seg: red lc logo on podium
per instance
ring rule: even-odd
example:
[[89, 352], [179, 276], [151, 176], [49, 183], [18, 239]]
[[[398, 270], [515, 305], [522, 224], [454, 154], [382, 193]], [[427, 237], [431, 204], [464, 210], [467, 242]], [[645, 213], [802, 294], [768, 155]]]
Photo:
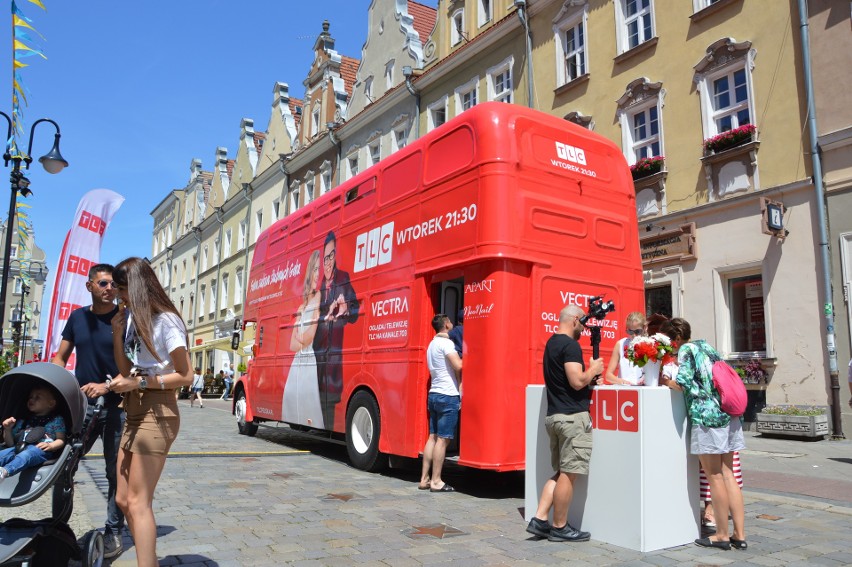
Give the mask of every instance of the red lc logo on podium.
[[639, 410], [639, 393], [635, 389], [601, 390], [595, 389], [592, 394], [590, 412], [594, 429], [615, 431], [638, 432], [639, 424], [638, 418]]

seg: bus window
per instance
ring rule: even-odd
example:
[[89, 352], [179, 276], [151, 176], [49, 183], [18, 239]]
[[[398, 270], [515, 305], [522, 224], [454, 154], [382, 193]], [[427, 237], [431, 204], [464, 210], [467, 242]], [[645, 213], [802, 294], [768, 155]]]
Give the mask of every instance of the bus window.
[[437, 138], [427, 149], [428, 154], [424, 176], [424, 183], [428, 185], [462, 171], [472, 164], [475, 154], [476, 142], [472, 131], [468, 125], [462, 125], [454, 131]]
[[367, 213], [372, 212], [375, 206], [376, 189], [376, 179], [373, 177], [362, 183], [354, 189], [347, 192], [346, 201], [343, 212], [343, 221], [348, 222], [361, 216]]
[[319, 206], [315, 212], [314, 229], [314, 236], [325, 238], [329, 231], [335, 231], [339, 228], [340, 210], [340, 205], [341, 197], [338, 195]]
[[439, 310], [435, 313], [445, 313], [450, 319], [454, 325], [458, 324], [457, 315], [462, 306], [463, 279], [441, 281], [440, 302]]
[[385, 169], [383, 182], [380, 191], [380, 205], [384, 206], [390, 202], [402, 197], [412, 194], [417, 188], [421, 178], [422, 154], [418, 151], [392, 164]]

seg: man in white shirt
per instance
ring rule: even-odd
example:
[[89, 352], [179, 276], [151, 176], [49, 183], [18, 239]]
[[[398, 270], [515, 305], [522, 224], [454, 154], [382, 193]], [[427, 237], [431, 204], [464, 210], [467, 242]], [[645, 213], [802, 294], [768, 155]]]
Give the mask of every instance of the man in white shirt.
[[445, 314], [438, 314], [433, 318], [432, 325], [437, 333], [427, 349], [426, 358], [431, 377], [431, 384], [428, 396], [429, 436], [423, 451], [423, 466], [419, 489], [434, 492], [454, 492], [453, 488], [440, 478], [447, 447], [454, 436], [458, 420], [460, 405], [460, 397], [459, 384], [461, 379], [462, 361], [447, 334], [454, 326]]

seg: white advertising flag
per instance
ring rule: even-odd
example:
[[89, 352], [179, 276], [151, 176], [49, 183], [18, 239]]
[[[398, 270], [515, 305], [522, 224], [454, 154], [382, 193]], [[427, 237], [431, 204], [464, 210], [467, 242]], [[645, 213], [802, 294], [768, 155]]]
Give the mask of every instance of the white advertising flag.
[[[45, 347], [48, 362], [57, 353], [61, 340], [61, 334], [72, 311], [82, 306], [91, 304], [91, 296], [85, 285], [90, 267], [100, 262], [100, 253], [105, 231], [114, 215], [124, 201], [124, 197], [110, 190], [104, 189], [95, 189], [85, 194], [78, 205], [73, 224], [66, 237], [55, 273]], [[76, 366], [76, 352], [68, 360], [66, 368], [73, 371]]]

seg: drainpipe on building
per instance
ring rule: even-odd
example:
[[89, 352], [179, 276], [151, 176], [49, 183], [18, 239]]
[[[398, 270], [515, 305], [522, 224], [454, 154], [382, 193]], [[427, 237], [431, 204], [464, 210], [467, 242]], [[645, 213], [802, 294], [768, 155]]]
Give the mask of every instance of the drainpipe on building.
[[[251, 192], [253, 195], [253, 191], [250, 183], [245, 183], [243, 186], [243, 197], [248, 203], [246, 217], [246, 237], [244, 259], [244, 266], [243, 275], [244, 281], [242, 282], [243, 292], [242, 304], [243, 308], [243, 317], [245, 313], [245, 302], [247, 297], [248, 281], [248, 267], [250, 226], [250, 217], [252, 210], [253, 199], [247, 195]], [[244, 323], [244, 316], [243, 318], [243, 325]]]
[[527, 85], [528, 107], [534, 108], [533, 95], [533, 69], [531, 35], [529, 27], [529, 20], [526, 8], [526, 0], [514, 0], [514, 4], [516, 11], [525, 31], [525, 45], [527, 68]]
[[825, 345], [828, 353], [831, 394], [831, 403], [833, 439], [845, 439], [842, 429], [839, 380], [835, 338], [835, 326], [829, 245], [826, 217], [826, 205], [821, 160], [818, 143], [818, 132], [815, 113], [814, 95], [809, 46], [809, 38], [807, 0], [798, 0], [802, 49], [803, 73], [805, 80], [807, 104], [808, 128], [813, 175], [817, 206], [823, 283], [825, 300], [824, 313], [826, 320], [826, 332]]
[[200, 276], [200, 272], [199, 268], [201, 255], [200, 257], [202, 237], [202, 232], [200, 226], [193, 226], [191, 229], [197, 241], [197, 247], [195, 267], [195, 276], [196, 282], [195, 287], [195, 291], [193, 296], [195, 300], [191, 308], [195, 311], [191, 315], [193, 320], [192, 339], [191, 346], [194, 346], [195, 334], [195, 330], [197, 326], [198, 308], [197, 302], [198, 298], [198, 292]]
[[414, 122], [415, 134], [414, 138], [419, 140], [420, 134], [419, 126], [420, 122], [420, 109], [421, 101], [420, 92], [413, 86], [412, 82], [413, 70], [411, 66], [403, 66], [402, 71], [403, 75], [405, 78], [405, 84], [406, 88], [411, 95], [415, 97], [415, 113]]
[[[223, 206], [215, 208], [216, 218], [220, 225], [218, 238], [219, 246], [219, 256], [217, 259], [217, 268], [216, 277], [217, 289], [220, 294], [222, 290], [220, 285], [221, 281], [220, 276], [221, 272], [222, 256], [223, 251], [222, 244], [223, 228], [224, 222], [223, 218], [224, 214], [224, 204]], [[213, 309], [214, 316], [212, 322], [214, 322], [213, 329], [215, 338], [215, 321], [218, 321], [219, 310], [218, 306], [214, 302]], [[221, 304], [221, 295], [218, 294], [215, 301]]]

